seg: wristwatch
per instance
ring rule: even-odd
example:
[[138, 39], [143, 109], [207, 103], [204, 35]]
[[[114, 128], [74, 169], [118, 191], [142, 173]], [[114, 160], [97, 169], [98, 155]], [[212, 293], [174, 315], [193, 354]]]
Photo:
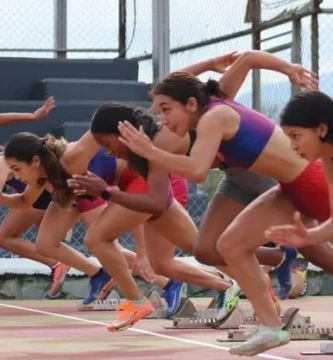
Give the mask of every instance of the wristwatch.
[[107, 201], [109, 201], [112, 197], [112, 196], [111, 192], [112, 188], [111, 186], [107, 186], [102, 192], [101, 190], [101, 195], [100, 193], [101, 198]]

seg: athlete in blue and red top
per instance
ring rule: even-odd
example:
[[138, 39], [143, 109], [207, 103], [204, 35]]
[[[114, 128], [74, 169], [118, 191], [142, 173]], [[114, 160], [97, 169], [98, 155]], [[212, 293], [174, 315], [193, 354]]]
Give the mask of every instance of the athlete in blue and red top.
[[239, 128], [233, 137], [229, 140], [223, 141], [221, 142], [218, 150], [217, 159], [221, 164], [225, 163], [229, 167], [236, 167], [249, 169], [257, 159], [273, 134], [275, 127], [274, 123], [268, 119], [265, 115], [251, 109], [245, 107], [233, 101], [216, 97], [212, 97], [210, 101], [203, 111], [207, 112], [218, 106], [224, 105], [233, 109], [240, 116]]
[[[253, 255], [256, 248], [266, 242], [263, 235], [265, 230], [269, 224], [274, 225], [292, 221], [294, 208], [289, 201], [305, 216], [322, 221], [327, 219], [330, 213], [328, 203], [328, 191], [323, 172], [322, 164], [318, 162], [310, 163], [300, 157], [290, 148], [290, 142], [281, 129], [273, 124], [268, 118], [233, 101], [233, 91], [229, 89], [242, 81], [250, 68], [279, 69], [289, 77], [296, 86], [311, 87], [317, 85], [314, 75], [298, 65], [292, 65], [269, 54], [261, 52], [247, 52], [236, 60], [232, 67], [244, 66], [244, 76], [234, 76], [234, 81], [227, 91], [230, 98], [226, 99], [217, 82], [211, 80], [204, 84], [194, 76], [183, 72], [170, 74], [154, 87], [154, 108], [158, 110], [162, 123], [181, 137], [190, 129], [196, 129], [197, 137], [189, 157], [171, 154], [154, 147], [149, 138], [126, 122], [119, 125], [122, 136], [122, 142], [134, 152], [147, 158], [149, 162], [169, 171], [183, 176], [193, 181], [200, 182], [204, 181], [212, 164], [217, 158], [222, 166], [238, 166], [259, 174], [276, 178], [280, 184], [280, 189], [274, 188], [259, 198], [242, 212], [223, 233], [218, 233], [218, 217], [209, 226], [205, 223], [207, 231], [214, 229], [218, 237], [217, 249], [224, 258], [232, 275], [237, 281], [253, 306], [264, 327], [245, 343], [231, 349], [231, 353], [251, 356], [274, 347], [283, 345], [289, 341], [289, 334], [281, 329], [281, 323], [268, 293], [263, 273]], [[244, 57], [254, 59], [247, 62], [248, 69], [244, 64]], [[216, 205], [212, 203], [210, 207], [211, 213]], [[201, 240], [206, 233], [201, 232]]]

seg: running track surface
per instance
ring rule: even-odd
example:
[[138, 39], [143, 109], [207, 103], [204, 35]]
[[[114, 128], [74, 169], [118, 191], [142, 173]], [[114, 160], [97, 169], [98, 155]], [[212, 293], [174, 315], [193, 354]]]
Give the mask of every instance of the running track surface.
[[[111, 359], [134, 360], [152, 359], [169, 360], [173, 359], [190, 360], [202, 359], [209, 360], [239, 358], [228, 354], [228, 348], [234, 344], [216, 342], [217, 338], [226, 337], [226, 332], [221, 330], [165, 330], [164, 326], [171, 325], [171, 321], [163, 320], [144, 320], [131, 329], [120, 333], [109, 333], [106, 329], [106, 324], [116, 316], [116, 312], [80, 312], [76, 310], [77, 301], [59, 300], [25, 301], [0, 301], [0, 359], [13, 360], [93, 360]], [[282, 302], [282, 308], [297, 307], [301, 309], [300, 314], [311, 317], [312, 322], [321, 327], [333, 327], [333, 297], [308, 297], [298, 300], [289, 300]], [[261, 359], [287, 360], [292, 359], [331, 359], [330, 355], [318, 357], [300, 355], [300, 350], [305, 349], [311, 351], [319, 351], [320, 341], [292, 341], [286, 346], [272, 350], [254, 358]], [[196, 304], [203, 305], [208, 304], [210, 299], [192, 299]], [[240, 306], [249, 307], [248, 302], [242, 301]]]

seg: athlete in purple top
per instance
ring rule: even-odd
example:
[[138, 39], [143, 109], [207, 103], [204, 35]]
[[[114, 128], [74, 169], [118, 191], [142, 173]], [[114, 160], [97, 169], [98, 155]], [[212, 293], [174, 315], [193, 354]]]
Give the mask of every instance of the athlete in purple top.
[[[186, 73], [175, 73], [168, 76], [154, 87], [154, 107], [158, 110], [162, 123], [181, 137], [190, 129], [196, 129], [197, 137], [189, 157], [166, 153], [153, 146], [144, 134], [131, 127], [127, 122], [119, 125], [123, 142], [132, 150], [162, 168], [197, 182], [204, 181], [213, 162], [217, 159], [221, 166], [240, 166], [258, 174], [275, 178], [280, 182], [282, 191], [276, 188], [268, 191], [238, 215], [223, 233], [218, 234], [218, 218], [214, 217], [214, 223], [206, 224], [206, 231], [200, 231], [199, 242], [212, 231], [218, 238], [217, 249], [224, 259], [233, 278], [235, 278], [251, 303], [263, 326], [256, 334], [243, 344], [232, 348], [230, 353], [251, 356], [289, 342], [289, 333], [281, 329], [281, 323], [268, 293], [264, 276], [254, 255], [255, 248], [266, 242], [263, 235], [268, 224], [274, 225], [291, 222], [294, 209], [289, 199], [299, 208], [302, 203], [302, 213], [322, 221], [327, 215], [327, 207], [320, 209], [313, 204], [314, 191], [323, 203], [327, 196], [323, 179], [324, 175], [320, 164], [310, 164], [292, 151], [288, 139], [281, 130], [265, 117], [232, 101], [234, 91], [226, 89], [228, 99], [221, 93], [218, 83], [211, 80], [205, 83]], [[260, 52], [249, 52], [237, 59], [232, 66], [237, 67], [245, 57], [253, 56], [256, 62], [251, 68], [278, 69], [287, 75], [298, 86], [306, 87], [315, 85], [316, 81], [311, 73], [298, 65], [292, 65], [266, 53]], [[231, 86], [237, 87], [237, 83], [242, 82], [249, 69], [244, 67], [244, 76], [237, 76]], [[307, 192], [309, 188], [304, 186], [310, 178], [312, 182], [311, 194]], [[215, 205], [215, 212], [222, 211]], [[213, 215], [213, 207], [210, 211]]]
[[236, 111], [240, 117], [239, 127], [234, 137], [233, 136], [230, 140], [222, 141], [218, 149], [217, 158], [221, 165], [226, 164], [230, 167], [242, 168], [249, 169], [261, 153], [263, 149], [272, 135], [275, 128], [274, 123], [270, 121], [267, 117], [262, 114], [251, 109], [249, 109], [234, 101], [213, 97], [212, 98], [208, 105], [206, 106], [205, 111], [211, 110], [215, 107], [225, 105]]

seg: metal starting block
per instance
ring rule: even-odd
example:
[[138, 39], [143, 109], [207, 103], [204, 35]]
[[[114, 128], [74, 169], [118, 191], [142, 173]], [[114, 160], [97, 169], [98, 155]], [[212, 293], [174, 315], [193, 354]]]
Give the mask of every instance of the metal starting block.
[[78, 305], [78, 310], [81, 311], [112, 311], [116, 310], [119, 305], [120, 305], [121, 301], [120, 297], [117, 291], [113, 290], [112, 290], [109, 295], [107, 299], [103, 300], [96, 300], [88, 305], [84, 305], [81, 300]]
[[[166, 301], [162, 298], [160, 296], [156, 291], [151, 291], [147, 297], [151, 303], [155, 310], [152, 314], [144, 319], [167, 319], [166, 313], [167, 307]], [[188, 318], [192, 317], [196, 310], [191, 300], [185, 297], [182, 297], [180, 305], [178, 311], [172, 316], [173, 320], [175, 317]], [[215, 303], [211, 302], [210, 307]]]
[[[167, 305], [164, 299], [160, 297], [160, 295], [156, 291], [152, 291], [146, 296], [151, 303], [155, 310], [151, 315], [144, 318], [146, 319], [167, 319], [166, 313]], [[180, 305], [178, 311], [174, 314], [172, 318], [192, 318], [197, 311], [190, 299], [186, 298], [187, 297], [182, 297]], [[215, 300], [214, 298], [208, 307], [211, 307], [215, 305]]]
[[239, 307], [237, 307], [225, 318], [220, 321], [216, 319], [219, 310], [214, 308], [216, 301], [215, 297], [210, 303], [207, 309], [197, 310], [190, 299], [182, 299], [182, 303], [177, 313], [173, 317], [173, 326], [164, 327], [167, 329], [202, 329], [206, 328], [223, 329], [238, 329], [240, 325], [251, 324], [255, 324], [257, 320], [252, 310], [243, 310]]
[[167, 306], [165, 300], [162, 298], [160, 296], [156, 291], [150, 291], [150, 293], [146, 296], [152, 305], [154, 309], [153, 313], [143, 319], [166, 319], [166, 312]]
[[[284, 328], [290, 331], [291, 340], [314, 340], [327, 339], [329, 334], [333, 329], [319, 329], [314, 327], [311, 323], [311, 318], [302, 316], [303, 315], [298, 314], [299, 308], [291, 308], [286, 311], [283, 311], [282, 319], [282, 323]], [[247, 340], [253, 333], [258, 327], [253, 327], [249, 328], [228, 331], [228, 335], [226, 339], [219, 339], [216, 341], [223, 342], [242, 342]]]
[[[97, 300], [87, 305], [82, 304], [82, 301], [79, 302], [78, 307], [78, 311], [113, 311], [117, 310], [118, 306], [124, 301], [120, 299], [118, 291], [112, 290], [109, 295], [107, 299], [103, 300]], [[166, 309], [167, 307], [164, 299], [162, 299], [156, 291], [152, 291], [146, 296], [153, 306], [155, 310], [152, 314], [144, 319], [166, 319]]]

